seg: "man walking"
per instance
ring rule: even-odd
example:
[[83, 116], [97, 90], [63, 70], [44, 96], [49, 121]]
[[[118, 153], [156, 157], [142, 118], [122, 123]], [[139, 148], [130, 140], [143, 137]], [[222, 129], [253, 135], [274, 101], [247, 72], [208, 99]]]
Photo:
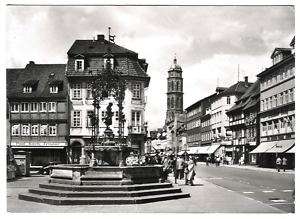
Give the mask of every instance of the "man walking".
[[284, 173], [287, 167], [287, 158], [283, 157], [282, 160], [282, 166]]
[[278, 156], [276, 160], [276, 163], [277, 171], [280, 172], [280, 168], [282, 164], [282, 161], [280, 157]]

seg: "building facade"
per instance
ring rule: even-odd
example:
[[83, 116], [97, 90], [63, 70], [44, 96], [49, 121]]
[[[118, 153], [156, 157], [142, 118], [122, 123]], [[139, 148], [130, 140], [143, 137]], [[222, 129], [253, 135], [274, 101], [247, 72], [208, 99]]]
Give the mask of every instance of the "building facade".
[[187, 131], [186, 130], [188, 149], [189, 147], [188, 154], [192, 154], [197, 156], [199, 160], [204, 161], [208, 155], [211, 151], [211, 145], [212, 141], [211, 136], [211, 127], [210, 123], [211, 115], [211, 104], [216, 94], [212, 94], [214, 95], [209, 96], [198, 101], [190, 106], [185, 110], [187, 115], [186, 123]]
[[258, 145], [259, 139], [259, 123], [258, 119], [259, 107], [259, 82], [258, 80], [253, 84], [252, 84], [240, 98], [236, 101], [234, 106], [228, 110], [226, 114], [228, 115], [229, 119], [229, 124], [228, 128], [232, 133], [232, 137], [231, 144], [233, 148], [231, 156], [232, 163], [236, 164], [239, 163], [247, 164], [255, 162], [255, 157], [251, 157], [249, 153], [251, 151]]
[[275, 161], [277, 156], [286, 156], [288, 159], [288, 164], [290, 168], [294, 167], [294, 153], [292, 150], [295, 144], [295, 67], [294, 38], [291, 44], [291, 48], [276, 48], [272, 54], [271, 57], [273, 65], [257, 75], [260, 82], [260, 106], [261, 110], [260, 114], [260, 145], [250, 153], [257, 154], [258, 158], [257, 162], [260, 166], [269, 167], [275, 166]]
[[211, 117], [212, 139], [212, 144], [216, 149], [215, 155], [225, 158], [226, 156], [229, 157], [232, 155], [234, 147], [231, 145], [232, 133], [229, 128], [229, 118], [226, 113], [230, 108], [234, 106], [235, 102], [241, 97], [252, 84], [248, 82], [248, 77], [245, 77], [245, 81], [239, 81], [235, 84], [231, 86], [223, 91], [218, 91], [217, 89], [217, 94], [214, 100], [211, 105]]
[[[146, 73], [148, 65], [145, 59], [139, 59], [138, 54], [105, 39], [104, 35], [98, 35], [96, 40], [76, 40], [68, 51], [68, 58], [66, 74], [69, 87], [70, 104], [69, 108], [70, 112], [70, 152], [73, 162], [78, 164], [81, 153], [81, 148], [92, 145], [92, 127], [90, 114], [93, 112], [93, 99], [91, 87], [91, 83], [95, 79], [94, 75], [103, 70], [109, 61], [113, 69], [120, 72], [126, 81], [125, 99], [123, 103], [125, 120], [124, 131], [124, 136], [127, 137], [129, 146], [138, 153], [144, 153], [144, 141], [147, 131], [147, 125], [145, 121], [145, 114], [146, 98], [145, 91], [149, 84], [150, 78]], [[104, 138], [104, 131], [106, 127], [103, 120], [106, 115], [106, 109], [109, 103], [112, 103], [112, 108], [113, 114], [111, 127], [114, 135], [118, 136], [119, 119], [117, 102], [110, 95], [100, 104], [99, 119], [99, 134], [100, 138]]]
[[9, 140], [8, 145], [12, 148], [14, 155], [22, 151], [30, 152], [31, 156], [31, 165], [35, 166], [46, 165], [50, 162], [64, 163], [67, 162], [67, 141], [69, 133], [68, 118], [68, 106], [67, 83], [64, 75], [66, 66], [63, 64], [36, 64], [30, 61], [24, 69], [7, 69], [7, 89]]

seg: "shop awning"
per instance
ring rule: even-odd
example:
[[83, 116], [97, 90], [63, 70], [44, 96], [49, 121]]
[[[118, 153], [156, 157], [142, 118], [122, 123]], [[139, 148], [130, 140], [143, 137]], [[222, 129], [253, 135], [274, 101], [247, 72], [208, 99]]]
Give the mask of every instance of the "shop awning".
[[190, 147], [188, 153], [191, 154], [208, 154], [208, 149], [212, 146], [197, 146], [195, 147]]
[[271, 141], [273, 142], [263, 142], [261, 143], [252, 151], [249, 153], [264, 153], [268, 150], [275, 146], [276, 145], [276, 141]]
[[287, 151], [284, 153], [294, 153], [295, 155], [296, 147], [294, 146]]
[[207, 154], [213, 154], [220, 146], [220, 144], [214, 144], [210, 146], [209, 147], [207, 151], [206, 150]]
[[189, 147], [189, 150], [187, 152], [190, 154], [198, 154], [198, 148], [200, 147], [196, 146], [198, 147]]
[[283, 153], [292, 147], [295, 143], [294, 139], [289, 139], [291, 140], [285, 140], [277, 141], [275, 145], [271, 148], [264, 152], [267, 153]]

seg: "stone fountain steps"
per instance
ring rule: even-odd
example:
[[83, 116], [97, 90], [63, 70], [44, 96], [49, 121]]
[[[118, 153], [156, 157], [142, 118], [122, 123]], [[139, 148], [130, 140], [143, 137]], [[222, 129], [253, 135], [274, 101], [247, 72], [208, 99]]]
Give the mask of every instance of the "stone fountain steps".
[[35, 194], [27, 193], [29, 194], [19, 194], [19, 199], [23, 200], [36, 202], [49, 204], [56, 205], [111, 205], [116, 204], [120, 205], [125, 204], [139, 204], [152, 202], [169, 200], [183, 198], [187, 198], [191, 196], [187, 193], [177, 193], [165, 194], [153, 195], [138, 197], [113, 197], [115, 198], [109, 197], [60, 197]]
[[40, 189], [29, 189], [29, 193], [32, 194], [44, 195], [48, 196], [69, 197], [137, 197], [153, 195], [178, 193], [182, 192], [180, 188], [163, 188], [147, 190], [129, 191], [113, 191], [93, 192], [88, 192], [84, 191], [78, 192], [67, 191], [47, 189], [42, 189], [38, 188]]
[[[88, 180], [82, 179], [80, 183], [80, 184], [84, 185], [120, 185], [122, 184], [122, 180], [112, 180], [108, 179], [94, 180]], [[51, 178], [50, 181], [52, 183], [64, 184], [73, 185], [78, 185], [79, 183], [73, 181], [69, 179], [63, 179], [55, 178]]]
[[69, 191], [134, 191], [141, 190], [154, 189], [165, 188], [169, 188], [173, 187], [171, 183], [151, 183], [143, 184], [125, 185], [119, 186], [121, 185], [71, 185], [54, 183], [50, 183], [48, 184], [39, 184], [40, 189], [41, 188], [48, 189], [60, 190]]

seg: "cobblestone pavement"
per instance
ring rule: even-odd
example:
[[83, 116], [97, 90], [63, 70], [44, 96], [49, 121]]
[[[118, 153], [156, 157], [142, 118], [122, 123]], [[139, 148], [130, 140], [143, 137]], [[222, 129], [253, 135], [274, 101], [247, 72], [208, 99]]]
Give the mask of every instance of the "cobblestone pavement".
[[[184, 192], [188, 192], [191, 194], [191, 198], [157, 202], [144, 204], [132, 205], [105, 205], [75, 206], [58, 206], [19, 200], [17, 194], [26, 192], [29, 188], [38, 187], [38, 183], [46, 182], [48, 178], [47, 176], [36, 176], [34, 177], [27, 177], [7, 183], [7, 212], [50, 212], [65, 213], [70, 212], [85, 213], [89, 212], [118, 213], [135, 213], [139, 212], [146, 213], [161, 213], [165, 212], [172, 213], [178, 212], [185, 213], [190, 213], [194, 212], [203, 213], [283, 213], [283, 211], [267, 205], [263, 203], [237, 193], [232, 192], [206, 181], [196, 178], [195, 181], [195, 186], [189, 186], [183, 185], [183, 181], [179, 181], [179, 184], [174, 184], [175, 187], [180, 187]], [[173, 180], [170, 175], [170, 180]]]

